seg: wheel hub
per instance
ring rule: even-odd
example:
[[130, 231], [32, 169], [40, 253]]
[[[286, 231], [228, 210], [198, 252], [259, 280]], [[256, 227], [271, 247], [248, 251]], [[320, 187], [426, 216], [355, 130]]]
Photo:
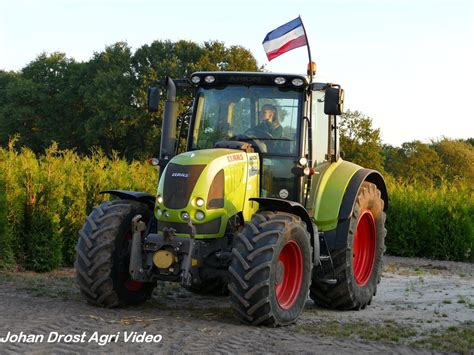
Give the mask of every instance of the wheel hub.
[[275, 278], [275, 292], [277, 301], [281, 308], [286, 309], [290, 309], [295, 303], [300, 293], [303, 276], [303, 257], [302, 252], [298, 244], [294, 240], [290, 240], [284, 246], [279, 256]]
[[376, 229], [375, 220], [372, 211], [366, 209], [361, 211], [357, 224], [356, 232], [354, 236], [353, 247], [353, 267], [355, 283], [359, 286], [365, 286], [370, 278], [372, 274], [376, 251]]

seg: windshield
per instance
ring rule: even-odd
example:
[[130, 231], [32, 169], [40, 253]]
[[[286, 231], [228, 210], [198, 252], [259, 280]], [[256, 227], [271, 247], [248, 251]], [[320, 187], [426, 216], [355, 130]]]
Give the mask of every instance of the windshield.
[[283, 155], [298, 155], [298, 112], [302, 95], [301, 92], [282, 88], [266, 86], [235, 86], [229, 85], [224, 87], [212, 88], [198, 88], [194, 127], [191, 139], [191, 150], [212, 148], [216, 142], [223, 140], [238, 140], [256, 142], [260, 149], [264, 153]]

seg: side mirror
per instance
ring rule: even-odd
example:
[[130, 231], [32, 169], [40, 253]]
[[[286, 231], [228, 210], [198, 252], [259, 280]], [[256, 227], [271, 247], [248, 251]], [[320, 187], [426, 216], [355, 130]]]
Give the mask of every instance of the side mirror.
[[328, 115], [340, 115], [343, 113], [344, 95], [344, 90], [340, 86], [336, 85], [332, 85], [326, 88], [325, 92], [324, 113]]
[[156, 87], [148, 87], [147, 94], [147, 101], [148, 111], [151, 112], [157, 112], [158, 110], [160, 98], [160, 89]]

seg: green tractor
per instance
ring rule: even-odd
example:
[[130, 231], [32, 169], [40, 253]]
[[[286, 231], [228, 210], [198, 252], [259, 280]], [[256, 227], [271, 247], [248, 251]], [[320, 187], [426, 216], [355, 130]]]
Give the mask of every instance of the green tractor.
[[[150, 297], [157, 281], [179, 282], [190, 291], [200, 294], [228, 295], [236, 318], [244, 324], [278, 326], [293, 323], [303, 310], [309, 295], [317, 305], [334, 309], [362, 309], [371, 303], [381, 277], [385, 233], [385, 211], [388, 205], [386, 185], [380, 173], [343, 160], [340, 155], [336, 119], [343, 111], [343, 91], [339, 85], [309, 82], [307, 76], [254, 72], [195, 72], [188, 81], [167, 79], [159, 83], [166, 87], [160, 155], [156, 162], [161, 169], [156, 197], [140, 191], [108, 190], [116, 199], [104, 202], [93, 210], [79, 233], [76, 266], [78, 284], [83, 295], [92, 305], [111, 307], [142, 302]], [[183, 132], [177, 133], [177, 112], [176, 91], [181, 87], [194, 88], [193, 113], [188, 117], [186, 147], [178, 147]], [[148, 91], [149, 110], [157, 112], [161, 90], [155, 86]], [[185, 152], [177, 155], [178, 148]]]

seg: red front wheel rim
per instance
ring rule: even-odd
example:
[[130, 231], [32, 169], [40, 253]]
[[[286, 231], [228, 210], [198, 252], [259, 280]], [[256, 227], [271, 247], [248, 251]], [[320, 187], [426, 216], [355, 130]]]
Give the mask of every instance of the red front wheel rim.
[[298, 244], [295, 241], [291, 240], [286, 243], [278, 258], [278, 266], [276, 274], [275, 287], [275, 292], [277, 301], [281, 308], [287, 310], [291, 308], [295, 303], [299, 295], [303, 276], [303, 258], [301, 250]]
[[354, 238], [353, 247], [353, 259], [354, 277], [355, 281], [358, 286], [365, 286], [370, 278], [372, 274], [375, 259], [376, 241], [376, 229], [375, 220], [372, 212], [366, 209], [362, 211], [357, 223], [357, 226]]

